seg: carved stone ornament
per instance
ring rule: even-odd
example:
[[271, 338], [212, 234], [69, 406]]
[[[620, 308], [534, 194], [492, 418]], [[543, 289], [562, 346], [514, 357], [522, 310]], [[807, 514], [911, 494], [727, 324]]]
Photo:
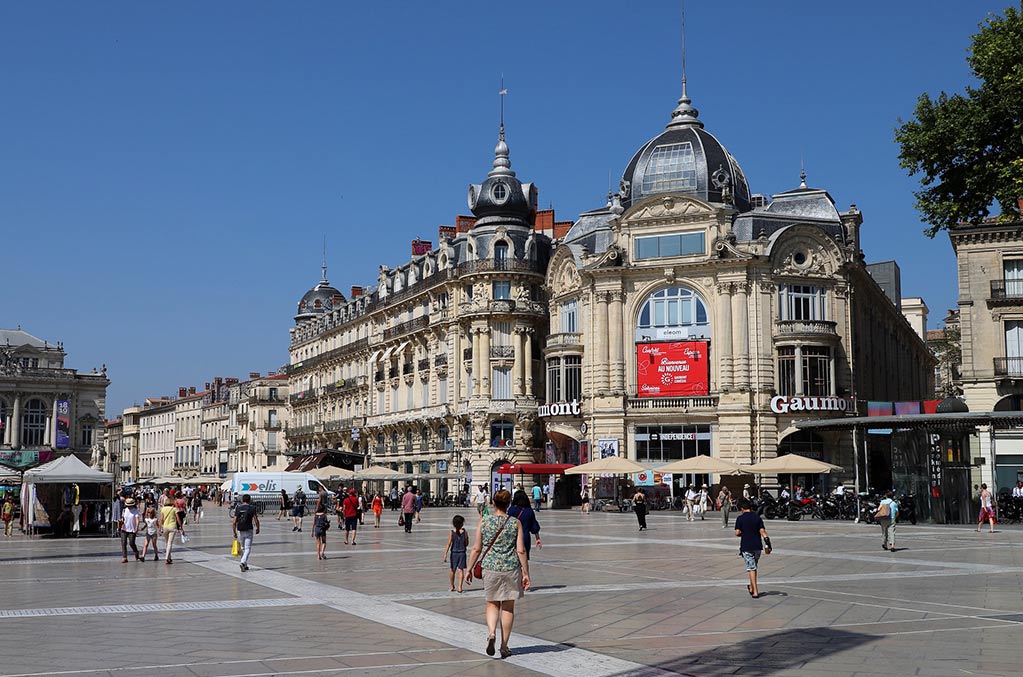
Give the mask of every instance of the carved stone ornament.
[[14, 354], [13, 348], [0, 348], [0, 375], [13, 376], [19, 375], [22, 370], [20, 362]]

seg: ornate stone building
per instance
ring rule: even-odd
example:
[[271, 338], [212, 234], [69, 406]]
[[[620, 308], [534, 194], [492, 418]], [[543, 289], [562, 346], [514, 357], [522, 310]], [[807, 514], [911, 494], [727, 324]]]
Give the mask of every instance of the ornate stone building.
[[474, 217], [459, 217], [455, 228], [441, 227], [438, 245], [415, 241], [412, 260], [393, 269], [382, 265], [375, 287], [352, 287], [349, 299], [327, 282], [325, 267], [321, 281], [301, 299], [291, 334], [289, 379], [291, 416], [287, 432], [293, 454], [329, 448], [364, 454], [367, 462], [389, 465], [434, 494], [454, 493], [461, 482], [493, 482], [492, 470], [507, 461], [533, 461], [542, 442], [536, 426], [536, 406], [542, 399], [543, 385], [539, 365], [541, 342], [547, 331], [547, 309], [543, 285], [554, 227], [553, 212], [537, 214], [537, 189], [515, 177], [502, 125], [491, 171], [482, 183], [470, 185], [468, 201]]
[[19, 329], [0, 331], [0, 462], [22, 467], [34, 465], [40, 461], [39, 451], [47, 457], [55, 452], [73, 452], [85, 462], [99, 465], [104, 454], [103, 437], [105, 426], [106, 389], [110, 382], [107, 378], [105, 366], [99, 372], [83, 373], [64, 367], [66, 354], [61, 343], [51, 344]]
[[793, 421], [811, 417], [834, 417], [862, 407], [867, 399], [918, 400], [930, 394], [933, 360], [925, 344], [871, 276], [860, 248], [861, 213], [854, 206], [840, 213], [827, 191], [801, 185], [771, 198], [752, 194], [738, 162], [704, 126], [683, 85], [683, 95], [664, 131], [642, 146], [628, 164], [618, 190], [603, 208], [583, 214], [555, 248], [546, 276], [551, 306], [551, 331], [544, 344], [549, 402], [578, 400], [578, 408], [557, 407], [557, 415], [545, 417], [553, 448], [548, 460], [568, 463], [611, 452], [654, 464], [708, 453], [740, 464], [758, 461], [791, 451], [844, 465], [852, 475], [852, 445], [848, 435], [795, 431]]
[[[1000, 222], [992, 219], [978, 225], [962, 225], [952, 228], [949, 235], [958, 263], [959, 300], [958, 327], [961, 344], [961, 362], [960, 383], [965, 402], [972, 412], [1023, 410], [1023, 235], [1023, 221]], [[1023, 435], [1017, 429], [991, 431], [983, 428], [978, 436], [971, 438], [971, 456], [986, 459], [976, 480], [988, 482], [989, 486], [1012, 487], [1023, 474]]]

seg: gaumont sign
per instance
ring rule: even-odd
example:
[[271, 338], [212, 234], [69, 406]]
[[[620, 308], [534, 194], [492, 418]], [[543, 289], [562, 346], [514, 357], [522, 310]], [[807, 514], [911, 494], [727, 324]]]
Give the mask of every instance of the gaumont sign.
[[708, 343], [700, 341], [679, 341], [681, 342], [637, 343], [637, 397], [658, 397], [704, 395], [709, 392]]
[[783, 396], [779, 395], [773, 397], [770, 402], [770, 409], [777, 414], [786, 414], [791, 412], [814, 411], [823, 411], [846, 412], [850, 406], [849, 401], [843, 398], [835, 397], [811, 397]]
[[537, 406], [537, 417], [565, 416], [581, 416], [578, 400], [574, 398], [571, 402], [549, 403]]

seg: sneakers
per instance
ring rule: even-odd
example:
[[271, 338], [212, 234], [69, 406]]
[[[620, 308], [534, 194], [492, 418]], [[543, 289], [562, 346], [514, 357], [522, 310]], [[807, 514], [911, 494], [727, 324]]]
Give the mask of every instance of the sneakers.
[[298, 531], [298, 527], [294, 525], [292, 531], [294, 532]]
[[248, 565], [244, 563], [240, 563], [240, 570], [243, 572], [247, 572], [249, 569]]

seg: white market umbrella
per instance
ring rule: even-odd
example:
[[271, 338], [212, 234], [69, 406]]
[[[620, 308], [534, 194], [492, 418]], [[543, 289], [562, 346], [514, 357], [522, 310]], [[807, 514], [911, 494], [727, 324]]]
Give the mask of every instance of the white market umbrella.
[[664, 474], [706, 474], [737, 475], [742, 473], [740, 466], [717, 458], [705, 455], [699, 455], [694, 457], [677, 461], [655, 468], [656, 472]]
[[842, 471], [843, 467], [794, 454], [786, 454], [763, 462], [747, 466], [741, 466], [741, 471], [753, 474], [765, 475], [788, 474], [812, 474], [821, 473], [828, 474], [834, 471]]
[[327, 467], [318, 468], [309, 472], [318, 479], [325, 480], [336, 478], [353, 478], [357, 474], [353, 471], [334, 466], [325, 466]]
[[354, 477], [367, 480], [374, 479], [396, 479], [396, 476], [402, 474], [397, 471], [383, 466], [371, 466], [371, 467], [355, 472]]
[[563, 472], [567, 475], [586, 474], [631, 474], [649, 471], [650, 468], [625, 458], [617, 456], [609, 456], [598, 460], [568, 468]]

